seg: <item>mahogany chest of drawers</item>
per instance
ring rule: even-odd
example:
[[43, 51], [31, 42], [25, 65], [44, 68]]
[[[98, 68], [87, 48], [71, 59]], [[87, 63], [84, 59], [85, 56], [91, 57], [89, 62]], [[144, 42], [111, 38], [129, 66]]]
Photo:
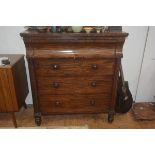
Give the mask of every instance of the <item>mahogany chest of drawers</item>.
[[26, 105], [25, 100], [28, 94], [28, 86], [26, 72], [24, 57], [24, 55], [0, 55], [0, 57], [8, 57], [10, 61], [10, 64], [2, 66], [1, 64], [0, 67], [0, 113], [11, 113], [12, 115], [14, 126], [17, 127], [17, 125], [15, 117], [14, 112], [18, 112], [23, 105], [26, 109]]
[[108, 32], [99, 34], [93, 33], [88, 34], [84, 33], [40, 33], [32, 31], [26, 31], [20, 34], [23, 38], [26, 46], [27, 56], [29, 67], [32, 90], [33, 97], [34, 111], [35, 121], [37, 125], [41, 125], [41, 115], [51, 114], [84, 113], [108, 113], [108, 121], [112, 122], [115, 111], [115, 105], [116, 99], [118, 70], [121, 60], [122, 56], [122, 50], [125, 39], [128, 34], [120, 32]]

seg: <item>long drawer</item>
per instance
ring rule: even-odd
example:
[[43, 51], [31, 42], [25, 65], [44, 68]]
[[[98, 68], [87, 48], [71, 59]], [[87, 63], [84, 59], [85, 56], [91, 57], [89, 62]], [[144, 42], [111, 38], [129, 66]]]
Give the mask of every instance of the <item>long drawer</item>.
[[91, 76], [96, 75], [96, 76], [109, 75], [113, 75], [114, 71], [114, 59], [86, 59], [88, 60], [82, 59], [78, 60], [70, 59], [36, 59], [34, 65], [35, 63], [35, 71], [37, 76], [43, 76], [41, 77], [50, 76], [89, 76], [87, 75]]
[[105, 94], [99, 94], [95, 95], [48, 95], [40, 96], [39, 103], [40, 109], [43, 114], [54, 113], [60, 114], [67, 113], [81, 113], [86, 112], [90, 113], [107, 112], [108, 109], [111, 101], [111, 97], [109, 95]]
[[105, 76], [99, 77], [93, 76], [95, 77], [69, 77], [65, 78], [59, 77], [38, 77], [37, 80], [38, 91], [39, 95], [43, 95], [50, 94], [48, 95], [57, 94], [91, 94], [106, 93], [111, 94], [112, 89], [112, 85], [113, 77], [111, 76]]

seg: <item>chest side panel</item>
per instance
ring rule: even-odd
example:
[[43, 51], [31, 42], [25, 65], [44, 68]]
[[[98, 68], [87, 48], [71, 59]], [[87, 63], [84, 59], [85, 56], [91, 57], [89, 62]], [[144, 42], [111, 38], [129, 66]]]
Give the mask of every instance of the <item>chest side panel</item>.
[[18, 109], [20, 109], [20, 108], [23, 104], [24, 103], [29, 91], [28, 90], [28, 85], [27, 81], [26, 70], [25, 66], [24, 57], [23, 57], [13, 66], [12, 71], [13, 69], [12, 73], [13, 71], [13, 80], [15, 87], [16, 94], [18, 106]]

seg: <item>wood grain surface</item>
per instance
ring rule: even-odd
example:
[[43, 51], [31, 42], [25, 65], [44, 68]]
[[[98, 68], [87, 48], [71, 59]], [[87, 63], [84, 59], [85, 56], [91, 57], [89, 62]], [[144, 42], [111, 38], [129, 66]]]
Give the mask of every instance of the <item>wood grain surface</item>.
[[[32, 31], [26, 31], [20, 34], [23, 38], [26, 48], [27, 58], [29, 65], [30, 74], [33, 98], [34, 109], [35, 117], [35, 121], [37, 125], [41, 125], [41, 114], [84, 113], [91, 113], [108, 112], [109, 116], [108, 119], [110, 123], [113, 119], [116, 99], [118, 67], [120, 61], [123, 55], [122, 50], [125, 39], [128, 35], [127, 33], [119, 32], [109, 32], [97, 34], [95, 33], [85, 34], [87, 33], [40, 33]], [[91, 102], [93, 105], [92, 107]]]
[[111, 96], [106, 94], [102, 94], [92, 95], [94, 94], [88, 95], [80, 95], [74, 94], [76, 95], [45, 95], [40, 98], [40, 107], [41, 111], [43, 114], [54, 113], [60, 114], [71, 113], [92, 113], [96, 113], [100, 112], [100, 113], [109, 111], [108, 110]]
[[25, 100], [27, 96], [29, 91], [28, 88], [27, 78], [25, 65], [24, 56], [25, 55], [0, 55], [0, 57], [8, 57], [10, 61], [10, 64], [8, 65], [0, 66], [0, 112], [7, 112], [11, 114], [15, 127], [17, 127], [17, 124], [15, 118], [14, 112], [18, 112], [22, 106], [26, 107]]
[[[114, 69], [114, 59], [107, 60], [97, 59], [87, 59], [81, 60], [67, 59], [63, 59], [59, 58], [61, 59], [40, 59], [35, 60], [35, 71], [37, 76], [58, 76], [94, 76], [113, 75]], [[54, 65], [58, 65], [57, 69], [54, 69]], [[93, 66], [96, 65], [96, 68]]]
[[103, 93], [107, 93], [111, 94], [112, 84], [112, 76], [99, 77], [93, 76], [95, 77], [90, 77], [86, 76], [88, 77], [78, 77], [78, 79], [77, 81], [77, 77], [69, 77], [65, 78], [59, 77], [48, 77], [44, 78], [40, 77], [37, 79], [38, 91], [40, 95], [51, 94], [94, 94]]

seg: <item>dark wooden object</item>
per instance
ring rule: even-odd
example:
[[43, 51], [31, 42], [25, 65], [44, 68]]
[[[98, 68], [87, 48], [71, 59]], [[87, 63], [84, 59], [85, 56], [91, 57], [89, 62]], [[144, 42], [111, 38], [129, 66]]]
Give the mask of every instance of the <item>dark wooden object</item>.
[[28, 88], [26, 72], [25, 66], [24, 55], [0, 55], [0, 57], [7, 56], [5, 57], [9, 57], [10, 61], [10, 65], [0, 66], [0, 110], [1, 114], [3, 112], [10, 113], [12, 116], [14, 126], [17, 127], [16, 119], [15, 116], [14, 112], [18, 112], [23, 105], [26, 109], [26, 105], [25, 100], [28, 94]]
[[97, 34], [95, 33], [85, 34], [87, 33], [68, 33], [64, 34], [58, 33], [41, 33], [30, 31], [26, 31], [20, 34], [23, 37], [26, 48], [27, 58], [29, 66], [30, 76], [32, 89], [35, 121], [37, 125], [41, 125], [41, 115], [52, 114], [79, 113], [100, 113], [104, 112], [108, 113], [108, 121], [112, 122], [114, 117], [115, 111], [115, 107], [117, 92], [117, 86], [119, 67], [123, 55], [122, 50], [125, 39], [128, 35], [127, 33], [117, 32], [109, 32]]
[[124, 113], [128, 112], [131, 108], [133, 103], [133, 98], [129, 88], [128, 81], [126, 81], [124, 80], [124, 76], [122, 66], [122, 64], [120, 64], [119, 71], [118, 83], [117, 94], [117, 102], [115, 107], [115, 111], [118, 113]]

